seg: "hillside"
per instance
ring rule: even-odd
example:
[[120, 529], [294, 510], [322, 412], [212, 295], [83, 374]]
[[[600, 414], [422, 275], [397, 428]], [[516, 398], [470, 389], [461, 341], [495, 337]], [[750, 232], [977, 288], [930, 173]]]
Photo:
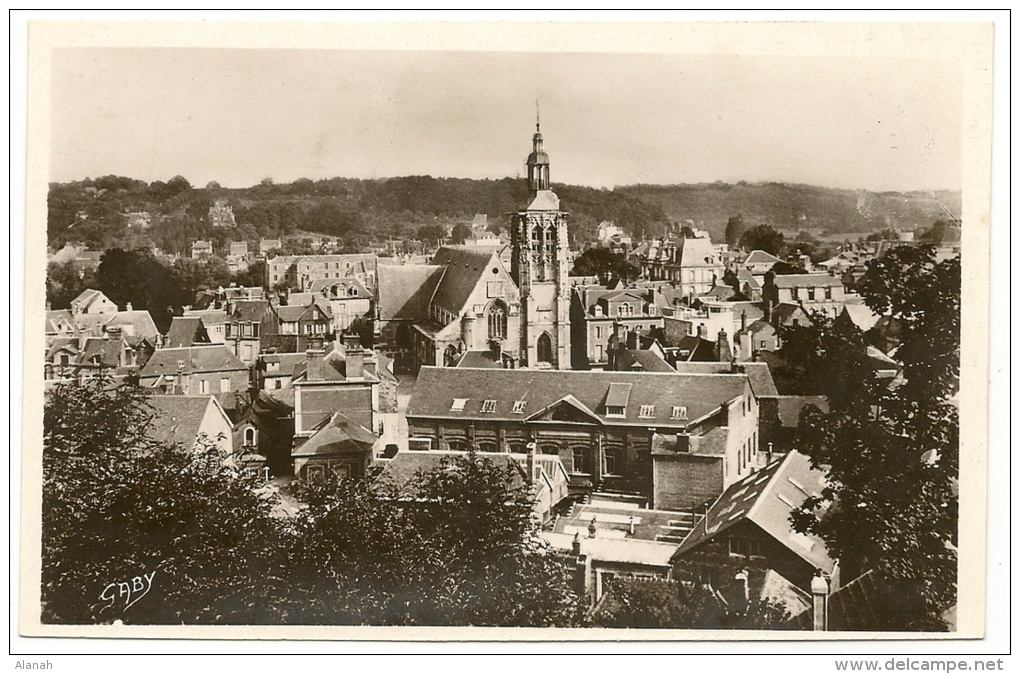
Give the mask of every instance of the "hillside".
[[[435, 239], [437, 228], [470, 221], [476, 212], [488, 214], [491, 227], [505, 226], [506, 216], [526, 201], [526, 186], [520, 179], [478, 180], [416, 176], [371, 180], [337, 178], [315, 181], [304, 179], [285, 184], [264, 183], [243, 189], [225, 189], [214, 183], [198, 189], [181, 176], [151, 184], [123, 177], [108, 176], [69, 183], [51, 183], [49, 192], [48, 241], [54, 251], [68, 243], [83, 244], [94, 250], [156, 246], [169, 253], [186, 253], [194, 239], [210, 239], [219, 250], [230, 240], [257, 242], [260, 237], [289, 237], [306, 231], [337, 237], [343, 249], [355, 251], [382, 240]], [[575, 245], [593, 240], [598, 222], [612, 220], [639, 239], [662, 234], [671, 225], [692, 221], [721, 242], [727, 218], [740, 213], [748, 226], [766, 222], [777, 228], [823, 229], [830, 234], [861, 234], [884, 228], [923, 229], [945, 215], [934, 197], [923, 193], [879, 193], [782, 184], [711, 184], [656, 186], [636, 185], [609, 190], [562, 184], [553, 185], [570, 217], [570, 232]], [[217, 203], [231, 206], [236, 225], [217, 229], [209, 221], [209, 208]], [[958, 214], [961, 199], [958, 193], [938, 193], [937, 198]], [[140, 216], [149, 227], [138, 227]]]
[[616, 192], [659, 207], [671, 221], [693, 221], [697, 227], [708, 229], [714, 240], [722, 240], [727, 220], [731, 215], [742, 214], [744, 222], [750, 226], [767, 222], [778, 229], [798, 229], [823, 230], [829, 235], [862, 234], [881, 229], [919, 230], [929, 227], [935, 220], [947, 218], [939, 202], [950, 209], [955, 217], [959, 217], [961, 206], [960, 192], [873, 192], [776, 183], [740, 183], [735, 185], [720, 183], [685, 185], [640, 185], [617, 188]]

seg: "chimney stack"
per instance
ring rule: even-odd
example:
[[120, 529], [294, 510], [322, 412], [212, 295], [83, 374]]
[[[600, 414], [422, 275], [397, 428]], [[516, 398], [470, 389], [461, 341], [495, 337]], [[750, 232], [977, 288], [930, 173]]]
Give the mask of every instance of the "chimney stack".
[[129, 311], [127, 312], [133, 311], [133, 307], [131, 302], [127, 302], [125, 311]]
[[572, 541], [572, 548], [571, 548], [573, 556], [579, 556], [581, 552], [580, 548], [581, 548], [579, 537], [579, 533], [576, 531]]
[[746, 310], [741, 311], [741, 332], [746, 331], [747, 323], [746, 318], [747, 320]]
[[348, 349], [346, 353], [346, 358], [345, 377], [349, 380], [359, 380], [364, 378], [364, 370], [365, 354], [364, 350], [360, 348]]
[[824, 631], [828, 630], [828, 613], [829, 583], [825, 576], [821, 568], [816, 569], [815, 575], [811, 582], [811, 590], [813, 601], [813, 631]]
[[704, 324], [699, 324], [697, 328], [697, 336], [701, 339], [705, 339], [707, 330]]
[[595, 538], [597, 529], [596, 526], [596, 518], [597, 517], [593, 516], [590, 523], [588, 527], [588, 538]]

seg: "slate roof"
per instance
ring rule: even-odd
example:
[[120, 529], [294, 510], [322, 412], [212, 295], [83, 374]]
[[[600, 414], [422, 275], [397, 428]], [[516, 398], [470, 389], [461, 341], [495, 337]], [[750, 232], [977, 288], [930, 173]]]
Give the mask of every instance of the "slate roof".
[[757, 249], [750, 252], [744, 260], [743, 265], [755, 264], [774, 264], [782, 261], [781, 259], [765, 251]]
[[819, 494], [825, 485], [824, 473], [811, 467], [809, 457], [792, 450], [783, 458], [731, 485], [710, 508], [706, 517], [683, 541], [674, 556], [679, 558], [741, 521], [750, 521], [781, 544], [814, 567], [832, 573], [835, 563], [829, 556], [823, 540], [815, 536], [797, 533], [792, 530], [789, 520], [790, 513], [802, 504], [809, 495]]
[[73, 322], [70, 310], [50, 310], [46, 312], [46, 333], [51, 334], [59, 332], [59, 327], [62, 323], [69, 329], [73, 330]]
[[231, 303], [231, 309], [230, 318], [235, 321], [252, 322], [264, 320], [275, 311], [267, 299], [244, 299], [242, 300], [236, 300]]
[[483, 276], [487, 277], [502, 278], [491, 273], [492, 269], [503, 270], [502, 264], [492, 251], [479, 250], [471, 247], [445, 246], [439, 249], [433, 259], [433, 265], [445, 266], [445, 270], [430, 303], [456, 314], [460, 312]]
[[130, 340], [144, 339], [154, 341], [159, 332], [148, 310], [133, 310], [131, 311], [121, 311], [111, 314], [103, 314], [109, 318], [104, 324], [104, 328], [130, 326], [133, 331], [132, 335], [127, 334], [125, 329], [125, 336]]
[[[321, 279], [314, 279], [308, 289], [312, 293], [317, 293], [328, 299], [332, 298], [339, 299], [347, 298], [370, 299], [374, 296], [361, 282], [357, 277], [344, 277], [331, 279], [327, 278]], [[357, 288], [357, 295], [353, 296], [347, 295], [351, 287]], [[334, 287], [338, 287], [338, 294], [333, 296], [329, 293]]]
[[642, 349], [623, 349], [616, 353], [616, 371], [628, 371], [632, 370], [648, 372], [676, 372], [673, 368], [653, 351]]
[[812, 274], [792, 274], [776, 275], [774, 279], [775, 286], [778, 288], [809, 287], [835, 287], [843, 285], [842, 279], [838, 276], [833, 276], [827, 273], [818, 273]]
[[[283, 305], [276, 308], [277, 314], [280, 320], [284, 322], [298, 322], [308, 313], [307, 320], [312, 320], [311, 310], [312, 304], [307, 304], [303, 305]], [[320, 319], [332, 317], [332, 311], [328, 305], [320, 306], [317, 302], [314, 306], [320, 310], [323, 314]]]
[[756, 278], [747, 268], [742, 267], [737, 269], [736, 276], [742, 288], [744, 284], [747, 284], [752, 290], [761, 289], [762, 285], [758, 278]]
[[378, 439], [371, 431], [353, 421], [343, 413], [337, 411], [325, 425], [320, 428], [305, 442], [291, 452], [291, 457], [326, 456], [333, 456], [343, 454], [361, 454], [369, 452]]
[[104, 293], [98, 290], [92, 289], [86, 289], [71, 301], [72, 306], [76, 305], [81, 307], [81, 309], [86, 310], [94, 303], [98, 300], [105, 297]]
[[[763, 362], [744, 362], [737, 365], [743, 368], [755, 397], [759, 399], [764, 398], [778, 398], [779, 394], [776, 387], [768, 364]], [[691, 374], [731, 374], [731, 364], [718, 362], [678, 362], [675, 369], [678, 373]]]
[[683, 238], [678, 241], [678, 262], [680, 266], [685, 268], [696, 267], [709, 267], [722, 266], [717, 252], [709, 239], [699, 238]]
[[175, 316], [172, 320], [164, 341], [165, 346], [169, 348], [180, 348], [192, 346], [196, 343], [209, 343], [202, 319], [192, 316], [181, 317]]
[[397, 320], [422, 321], [428, 319], [430, 301], [444, 271], [443, 266], [431, 265], [398, 265], [380, 264], [378, 268], [378, 306], [380, 321]]
[[[537, 412], [555, 405], [569, 396], [594, 413], [599, 422], [610, 425], [636, 425], [646, 427], [658, 423], [672, 427], [678, 423], [670, 418], [673, 405], [688, 407], [688, 419], [692, 422], [717, 410], [721, 405], [742, 395], [747, 385], [747, 377], [740, 375], [681, 375], [670, 373], [646, 373], [509, 369], [441, 368], [425, 366], [421, 370], [406, 413], [407, 417], [523, 421]], [[624, 417], [605, 417], [605, 404], [611, 383], [629, 385], [630, 391]], [[454, 398], [467, 398], [463, 411], [450, 411]], [[654, 405], [654, 413], [649, 417], [638, 417], [641, 405]], [[515, 414], [511, 411], [515, 401], [527, 401], [526, 412]], [[496, 400], [494, 412], [481, 412], [484, 400]]]
[[809, 324], [810, 322], [807, 312], [799, 305], [787, 302], [783, 302], [773, 306], [771, 314], [773, 321], [777, 321], [781, 324], [785, 324], [790, 321], [793, 316], [798, 313], [804, 314], [802, 324]]
[[466, 351], [456, 365], [457, 367], [480, 368], [502, 368], [503, 366], [501, 361], [494, 358], [491, 351]]
[[148, 404], [154, 408], [155, 415], [151, 421], [147, 430], [147, 435], [156, 441], [177, 444], [186, 449], [191, 449], [196, 441], [203, 421], [208, 413], [218, 413], [217, 404], [211, 395], [197, 396], [171, 395], [152, 395], [147, 398]]
[[560, 201], [557, 195], [550, 190], [541, 190], [536, 192], [527, 205], [524, 210], [529, 211], [560, 211]]
[[168, 374], [176, 374], [178, 370], [178, 360], [184, 361], [183, 370], [184, 374], [198, 372], [247, 370], [248, 366], [228, 350], [226, 346], [219, 344], [204, 346], [195, 346], [188, 348], [174, 348], [158, 349], [154, 352], [140, 372], [140, 377], [155, 377]]
[[843, 308], [843, 312], [850, 321], [863, 332], [866, 332], [876, 325], [881, 318], [881, 316], [873, 312], [870, 308], [865, 305], [846, 304]]
[[227, 315], [225, 311], [220, 309], [209, 309], [205, 310], [189, 310], [184, 312], [184, 317], [191, 318], [200, 318], [204, 326], [208, 327], [216, 325], [223, 325], [227, 320]]

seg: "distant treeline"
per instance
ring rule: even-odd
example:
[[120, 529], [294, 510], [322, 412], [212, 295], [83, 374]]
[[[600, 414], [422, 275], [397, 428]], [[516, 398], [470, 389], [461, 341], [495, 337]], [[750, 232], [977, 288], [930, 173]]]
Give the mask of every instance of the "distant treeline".
[[[478, 180], [416, 176], [371, 180], [336, 178], [277, 184], [269, 179], [249, 188], [229, 189], [212, 182], [200, 189], [181, 176], [150, 183], [116, 175], [67, 183], [50, 183], [48, 206], [48, 241], [53, 250], [70, 243], [85, 245], [94, 250], [156, 246], [169, 253], [185, 253], [196, 238], [210, 240], [220, 249], [230, 240], [256, 241], [263, 237], [286, 237], [303, 231], [338, 237], [342, 250], [358, 250], [373, 242], [415, 239], [422, 232], [469, 221], [476, 214], [487, 214], [490, 229], [497, 231], [506, 225], [507, 217], [526, 203], [528, 189], [522, 179]], [[559, 184], [552, 185], [570, 216], [570, 231], [576, 245], [594, 240], [599, 221], [612, 221], [638, 239], [657, 236], [690, 222], [711, 232], [714, 240], [722, 241], [727, 218], [739, 213], [748, 226], [766, 222], [777, 228], [822, 229], [829, 233], [863, 233], [886, 228], [917, 229], [945, 216], [939, 200], [954, 212], [959, 212], [959, 193], [877, 193], [783, 184], [714, 184], [629, 187], [610, 190]], [[236, 228], [214, 228], [209, 221], [209, 208], [217, 202], [232, 207]], [[131, 213], [148, 213], [148, 228], [139, 227], [139, 217]]]

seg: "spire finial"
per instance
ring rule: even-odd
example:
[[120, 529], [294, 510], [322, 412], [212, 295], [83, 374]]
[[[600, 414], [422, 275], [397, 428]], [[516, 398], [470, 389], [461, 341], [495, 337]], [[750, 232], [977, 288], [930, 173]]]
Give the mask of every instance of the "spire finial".
[[539, 101], [536, 97], [536, 133], [540, 133], [540, 118]]

